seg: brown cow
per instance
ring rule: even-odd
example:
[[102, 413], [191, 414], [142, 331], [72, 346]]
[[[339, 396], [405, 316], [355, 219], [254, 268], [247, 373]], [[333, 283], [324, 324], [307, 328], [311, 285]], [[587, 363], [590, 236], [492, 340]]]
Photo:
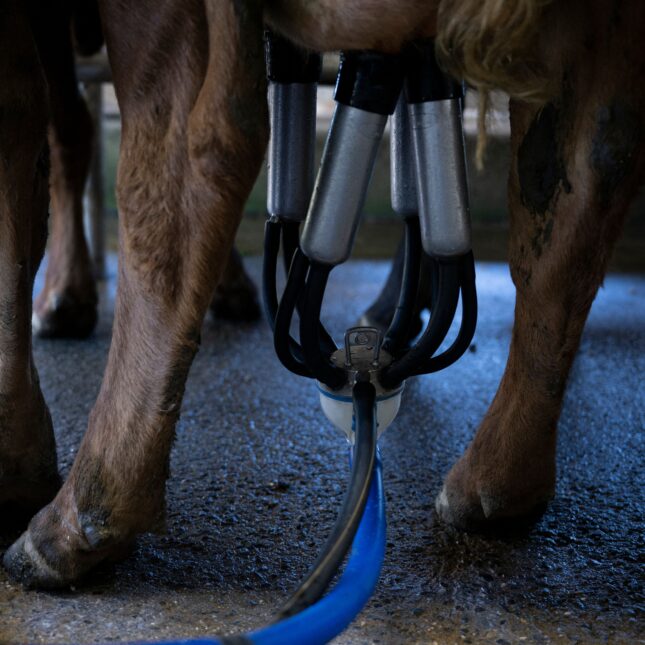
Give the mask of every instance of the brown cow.
[[[499, 86], [511, 93], [512, 161], [509, 183], [511, 273], [517, 289], [516, 316], [508, 364], [497, 394], [471, 445], [448, 475], [436, 507], [444, 520], [463, 527], [529, 513], [552, 497], [555, 477], [555, 437], [565, 384], [589, 308], [600, 283], [629, 202], [643, 178], [645, 94], [645, 6], [640, 0], [547, 2], [543, 0], [359, 0], [349, 3], [336, 0], [161, 0], [127, 3], [103, 0], [101, 14], [123, 121], [123, 137], [118, 180], [121, 243], [118, 291], [112, 344], [103, 383], [70, 475], [52, 502], [34, 517], [25, 533], [3, 560], [12, 575], [30, 585], [53, 586], [69, 583], [162, 519], [169, 452], [188, 370], [199, 343], [200, 325], [231, 245], [244, 202], [257, 174], [268, 139], [262, 37], [264, 21], [296, 42], [317, 50], [352, 48], [396, 51], [415, 38], [436, 35], [447, 65], [483, 89]], [[47, 37], [46, 5], [8, 1], [1, 10], [0, 163], [0, 351], [0, 484], [3, 498], [36, 502], [50, 497], [57, 481], [52, 433], [30, 352], [30, 286], [44, 248], [47, 201], [47, 90], [41, 61]]]
[[[79, 90], [75, 71], [72, 38], [77, 52], [86, 57], [95, 53], [104, 45], [97, 5], [95, 1], [67, 0], [55, 4], [51, 22], [46, 25], [47, 33], [40, 41], [42, 67], [47, 80], [50, 114], [48, 133], [50, 156], [50, 218], [49, 255], [44, 286], [33, 305], [32, 327], [35, 334], [42, 337], [84, 338], [94, 330], [97, 320], [97, 289], [83, 228], [83, 192], [90, 164], [93, 126], [86, 104]], [[233, 248], [211, 303], [211, 310], [216, 317], [235, 320], [252, 321], [260, 317], [256, 288], [244, 270], [240, 254]]]

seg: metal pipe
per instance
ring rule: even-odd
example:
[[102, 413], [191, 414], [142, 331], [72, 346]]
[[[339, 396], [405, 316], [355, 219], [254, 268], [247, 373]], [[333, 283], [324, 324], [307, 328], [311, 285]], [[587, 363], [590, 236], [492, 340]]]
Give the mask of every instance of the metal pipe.
[[306, 215], [314, 181], [314, 166], [316, 111], [316, 83], [286, 83], [270, 82], [268, 94], [271, 134], [268, 151], [268, 170], [267, 209], [270, 215], [293, 221], [303, 221]]
[[391, 202], [393, 210], [399, 215], [404, 217], [418, 214], [417, 188], [416, 183], [417, 179], [414, 155], [414, 146], [412, 138], [411, 128], [407, 104], [403, 92], [400, 97], [391, 120], [390, 147]]
[[471, 250], [470, 218], [460, 99], [454, 98], [449, 100], [429, 101], [409, 105], [409, 110], [414, 147], [422, 242], [424, 250], [433, 257], [447, 258], [465, 254]]
[[335, 93], [337, 105], [325, 146], [322, 161], [301, 239], [301, 247], [312, 262], [334, 266], [347, 260], [351, 253], [377, 151], [388, 116], [394, 112], [403, 82], [402, 61], [400, 55], [386, 54], [368, 50], [343, 52]]
[[338, 103], [331, 125], [305, 225], [301, 237], [301, 247], [310, 260], [323, 264], [336, 265], [346, 261], [351, 253], [377, 151], [388, 116], [371, 112]]

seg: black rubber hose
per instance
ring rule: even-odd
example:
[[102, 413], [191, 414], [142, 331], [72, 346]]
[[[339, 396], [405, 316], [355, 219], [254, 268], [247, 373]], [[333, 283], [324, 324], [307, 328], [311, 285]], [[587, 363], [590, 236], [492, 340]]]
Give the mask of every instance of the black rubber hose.
[[294, 373], [302, 376], [311, 377], [312, 373], [307, 367], [304, 362], [301, 348], [290, 335], [290, 327], [298, 298], [304, 287], [309, 261], [301, 251], [297, 250], [294, 256], [288, 278], [283, 295], [278, 307], [275, 319], [274, 338], [274, 348], [279, 359], [285, 367]]
[[390, 324], [386, 332], [382, 348], [391, 354], [396, 355], [408, 341], [411, 327], [415, 314], [421, 258], [421, 243], [419, 221], [418, 216], [405, 218], [405, 257], [399, 299]]
[[320, 318], [322, 303], [327, 282], [332, 266], [315, 262], [311, 262], [303, 294], [302, 309], [300, 316], [300, 339], [304, 361], [307, 367], [317, 380], [334, 389], [341, 387], [346, 381], [345, 369], [334, 366], [321, 345], [320, 332]]
[[275, 330], [275, 320], [278, 308], [276, 280], [277, 265], [280, 245], [281, 226], [280, 222], [276, 221], [267, 220], [265, 224], [263, 261], [262, 276], [262, 290], [265, 315], [272, 330]]
[[352, 468], [348, 487], [340, 510], [330, 535], [310, 571], [279, 612], [276, 622], [296, 614], [316, 602], [325, 592], [348, 551], [351, 545], [361, 520], [369, 492], [376, 455], [377, 436], [375, 410], [376, 393], [372, 384], [368, 382], [358, 382], [353, 389], [353, 395], [355, 426], [355, 443]]
[[[284, 232], [284, 224], [278, 221], [267, 220], [265, 227], [262, 289], [266, 316], [275, 336], [277, 311], [279, 307], [276, 284], [277, 260], [279, 253], [281, 228]], [[286, 339], [282, 324], [276, 341], [274, 336], [274, 344], [279, 344], [282, 348], [279, 356], [285, 367], [298, 374], [310, 376], [304, 365], [302, 358], [302, 352], [297, 342], [289, 335]], [[289, 345], [288, 349], [283, 347], [285, 343]]]
[[389, 366], [384, 369], [380, 377], [381, 384], [387, 389], [393, 389], [410, 376], [417, 373], [418, 369], [435, 353], [445, 338], [452, 323], [458, 302], [460, 289], [459, 272], [459, 262], [442, 260], [437, 263], [438, 269], [438, 290], [436, 303], [427, 327], [419, 341], [409, 350]]
[[430, 309], [431, 312], [435, 308], [438, 296], [439, 288], [439, 274], [438, 261], [432, 257], [428, 256], [428, 262], [430, 265], [432, 270], [431, 274]]
[[417, 370], [416, 374], [430, 373], [439, 371], [449, 366], [458, 360], [468, 348], [475, 333], [478, 311], [476, 287], [474, 258], [472, 252], [465, 256], [460, 264], [460, 275], [462, 306], [462, 320], [458, 334], [453, 343], [447, 350], [436, 356], [431, 358]]
[[294, 254], [299, 247], [299, 222], [283, 221], [282, 227], [283, 258], [284, 262], [285, 274], [288, 275], [289, 273]]
[[[292, 256], [298, 248], [299, 250], [299, 224], [292, 222], [285, 222], [283, 225], [283, 250], [285, 265], [285, 269], [288, 275], [290, 269]], [[322, 351], [328, 356], [332, 354], [337, 350], [337, 346], [330, 335], [319, 320], [319, 336]], [[297, 305], [297, 309], [300, 315], [302, 315], [302, 307], [303, 297], [301, 296], [298, 301]]]
[[[274, 222], [267, 220], [265, 227], [262, 288], [265, 312], [274, 334], [274, 344], [279, 358], [285, 367], [296, 374], [312, 376], [304, 364], [301, 346], [288, 334], [294, 309], [290, 306], [295, 293], [296, 308], [301, 300], [301, 290], [304, 284], [301, 276], [306, 274], [308, 262], [303, 254], [296, 264], [297, 275], [288, 278], [283, 299], [288, 298], [282, 309], [280, 324], [276, 325], [277, 314], [280, 307], [277, 297], [276, 276], [281, 231], [283, 243], [283, 256], [288, 276], [295, 253], [299, 250], [298, 239], [298, 223], [290, 222]], [[337, 348], [334, 342], [321, 324], [320, 329], [322, 351], [327, 355], [331, 355]]]

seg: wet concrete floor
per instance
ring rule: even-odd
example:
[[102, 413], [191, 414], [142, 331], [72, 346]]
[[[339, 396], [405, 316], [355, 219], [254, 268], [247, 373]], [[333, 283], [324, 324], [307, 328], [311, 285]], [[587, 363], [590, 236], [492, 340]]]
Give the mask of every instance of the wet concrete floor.
[[[643, 638], [643, 430], [645, 423], [645, 277], [609, 276], [595, 303], [572, 374], [560, 424], [557, 495], [542, 519], [529, 531], [486, 537], [463, 534], [438, 523], [432, 506], [444, 474], [463, 451], [494, 394], [507, 354], [513, 315], [514, 294], [506, 266], [483, 264], [477, 269], [481, 312], [474, 350], [448, 370], [407, 383], [402, 412], [382, 440], [389, 524], [386, 560], [377, 592], [357, 621], [334, 643], [635, 643]], [[346, 450], [342, 437], [323, 420], [312, 383], [287, 373], [275, 359], [267, 326], [216, 323], [209, 319], [204, 325], [202, 345], [190, 376], [172, 457], [172, 473], [168, 485], [168, 533], [141, 537], [133, 555], [115, 567], [104, 567], [76, 589], [57, 593], [25, 592], [0, 572], [0, 643], [82, 643], [197, 636], [237, 632], [261, 625], [285, 598], [312, 561], [335, 516], [347, 476]], [[110, 283], [97, 334], [86, 342], [35, 341], [36, 360], [56, 428], [62, 472], [68, 472], [100, 382], [109, 343], [114, 283]], [[354, 262], [334, 271], [325, 308], [330, 327], [340, 334], [372, 300], [388, 270], [384, 262]], [[259, 260], [249, 261], [250, 270], [259, 277]]]

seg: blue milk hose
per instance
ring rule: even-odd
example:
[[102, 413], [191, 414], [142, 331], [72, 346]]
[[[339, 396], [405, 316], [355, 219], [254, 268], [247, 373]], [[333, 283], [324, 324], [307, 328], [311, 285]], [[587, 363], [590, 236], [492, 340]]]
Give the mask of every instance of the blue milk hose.
[[377, 452], [369, 494], [361, 521], [354, 539], [347, 564], [341, 577], [331, 591], [316, 603], [296, 615], [277, 623], [240, 636], [227, 637], [222, 640], [215, 638], [189, 639], [156, 642], [160, 645], [226, 645], [227, 641], [257, 645], [321, 645], [328, 642], [343, 631], [356, 617], [371, 597], [378, 581], [385, 554], [386, 530], [385, 500], [382, 479], [382, 467], [380, 457]]

